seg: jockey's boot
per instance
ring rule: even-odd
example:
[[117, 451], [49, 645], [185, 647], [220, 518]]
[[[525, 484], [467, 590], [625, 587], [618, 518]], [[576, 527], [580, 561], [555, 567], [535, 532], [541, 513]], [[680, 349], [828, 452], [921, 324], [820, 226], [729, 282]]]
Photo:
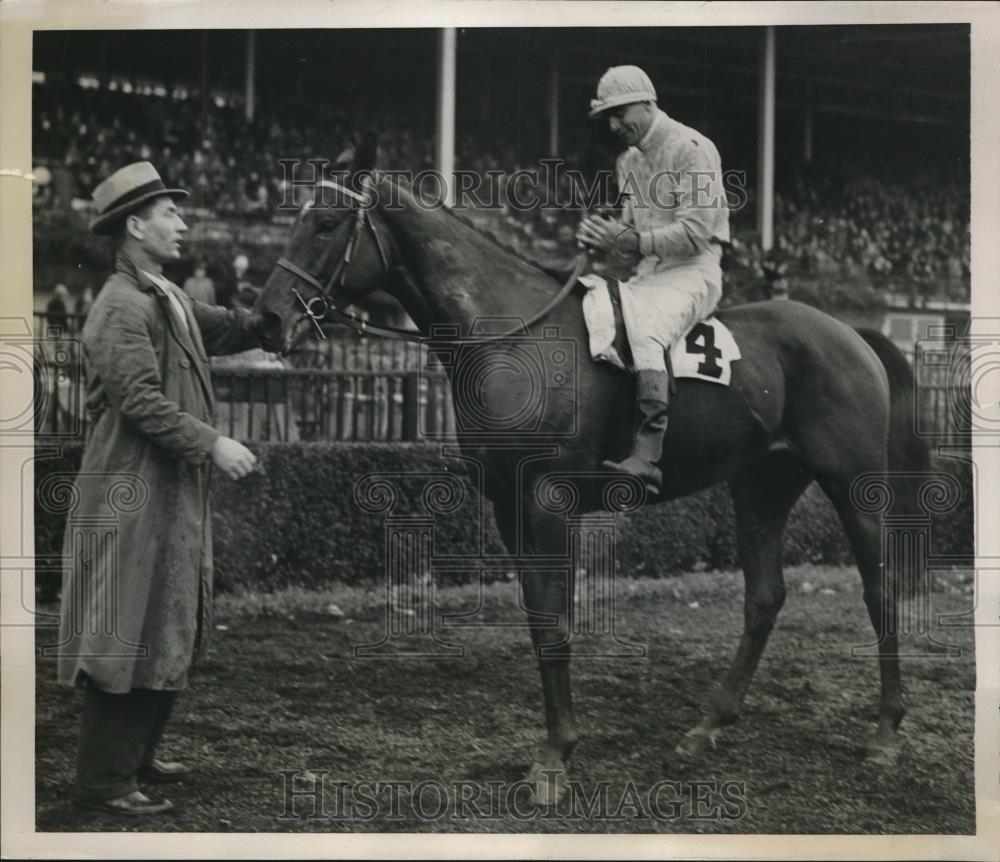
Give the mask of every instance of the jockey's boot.
[[632, 454], [622, 462], [604, 461], [603, 465], [605, 469], [632, 475], [644, 482], [649, 493], [654, 495], [659, 493], [662, 475], [658, 464], [662, 455], [662, 445], [667, 426], [667, 416], [669, 393], [669, 375], [666, 371], [648, 370], [638, 370], [637, 375], [637, 421]]

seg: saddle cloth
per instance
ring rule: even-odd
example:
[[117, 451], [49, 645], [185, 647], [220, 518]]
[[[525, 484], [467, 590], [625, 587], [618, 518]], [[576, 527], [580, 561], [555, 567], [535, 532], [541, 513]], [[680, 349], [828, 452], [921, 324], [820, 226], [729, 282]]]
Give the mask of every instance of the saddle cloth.
[[[731, 384], [732, 362], [741, 358], [741, 352], [729, 329], [717, 318], [713, 316], [693, 325], [674, 345], [668, 357], [668, 366], [675, 378], [694, 378], [724, 385]], [[595, 274], [580, 277], [580, 283], [587, 289], [582, 301], [582, 309], [588, 331], [591, 356], [596, 361], [607, 362], [623, 370], [632, 370], [632, 360], [622, 315], [618, 282]]]

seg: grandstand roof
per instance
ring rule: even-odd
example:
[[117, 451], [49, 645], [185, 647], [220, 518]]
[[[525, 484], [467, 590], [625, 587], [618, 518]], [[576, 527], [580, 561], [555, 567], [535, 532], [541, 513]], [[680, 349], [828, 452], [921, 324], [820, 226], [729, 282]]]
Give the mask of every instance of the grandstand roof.
[[[798, 26], [777, 28], [778, 109], [809, 104], [822, 111], [934, 124], [968, 126], [970, 70], [969, 26], [957, 25]], [[549, 69], [548, 59], [557, 52], [567, 98], [583, 98], [606, 66], [629, 61], [648, 67], [664, 96], [751, 105], [757, 98], [758, 29], [686, 27], [680, 28], [525, 28], [461, 30], [458, 42], [460, 91], [517, 79], [521, 88], [538, 93]], [[262, 30], [257, 33], [257, 86], [259, 94], [280, 93], [317, 103], [372, 96], [416, 101], [424, 91], [433, 99], [437, 31], [430, 29]], [[139, 31], [78, 31], [36, 33], [34, 69], [57, 77], [83, 74], [130, 76], [242, 92], [244, 74], [245, 31]]]

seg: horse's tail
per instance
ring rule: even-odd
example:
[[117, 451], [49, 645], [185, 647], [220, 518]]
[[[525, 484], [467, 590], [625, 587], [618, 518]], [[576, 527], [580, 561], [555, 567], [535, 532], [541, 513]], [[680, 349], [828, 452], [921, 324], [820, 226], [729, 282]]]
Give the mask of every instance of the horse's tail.
[[[916, 383], [914, 374], [905, 356], [891, 340], [876, 330], [859, 328], [858, 332], [879, 358], [887, 373], [890, 389], [890, 420], [888, 440], [888, 479], [896, 502], [893, 508], [897, 514], [921, 512], [919, 503], [920, 489], [930, 468], [928, 448], [916, 432]], [[897, 566], [892, 574], [896, 590], [911, 598], [920, 596], [926, 590], [926, 581], [921, 573]]]
[[927, 472], [929, 468], [929, 454], [925, 441], [917, 434], [916, 419], [916, 386], [914, 374], [905, 356], [891, 340], [878, 331], [867, 328], [858, 328], [857, 332], [876, 353], [887, 373], [890, 387], [890, 424], [888, 446], [888, 467], [891, 472]]

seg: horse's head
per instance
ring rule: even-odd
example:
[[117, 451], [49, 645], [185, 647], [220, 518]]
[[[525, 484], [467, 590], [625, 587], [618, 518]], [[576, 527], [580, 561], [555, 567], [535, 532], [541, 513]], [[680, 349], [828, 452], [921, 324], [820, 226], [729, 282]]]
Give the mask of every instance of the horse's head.
[[360, 147], [345, 182], [326, 180], [318, 184], [316, 200], [304, 206], [295, 223], [287, 247], [267, 281], [253, 309], [260, 319], [259, 330], [265, 348], [288, 355], [307, 335], [310, 329], [329, 317], [332, 310], [343, 309], [381, 285], [389, 271], [394, 248], [386, 231], [375, 224], [374, 217], [377, 197], [369, 174], [374, 165], [375, 138], [369, 137]]

